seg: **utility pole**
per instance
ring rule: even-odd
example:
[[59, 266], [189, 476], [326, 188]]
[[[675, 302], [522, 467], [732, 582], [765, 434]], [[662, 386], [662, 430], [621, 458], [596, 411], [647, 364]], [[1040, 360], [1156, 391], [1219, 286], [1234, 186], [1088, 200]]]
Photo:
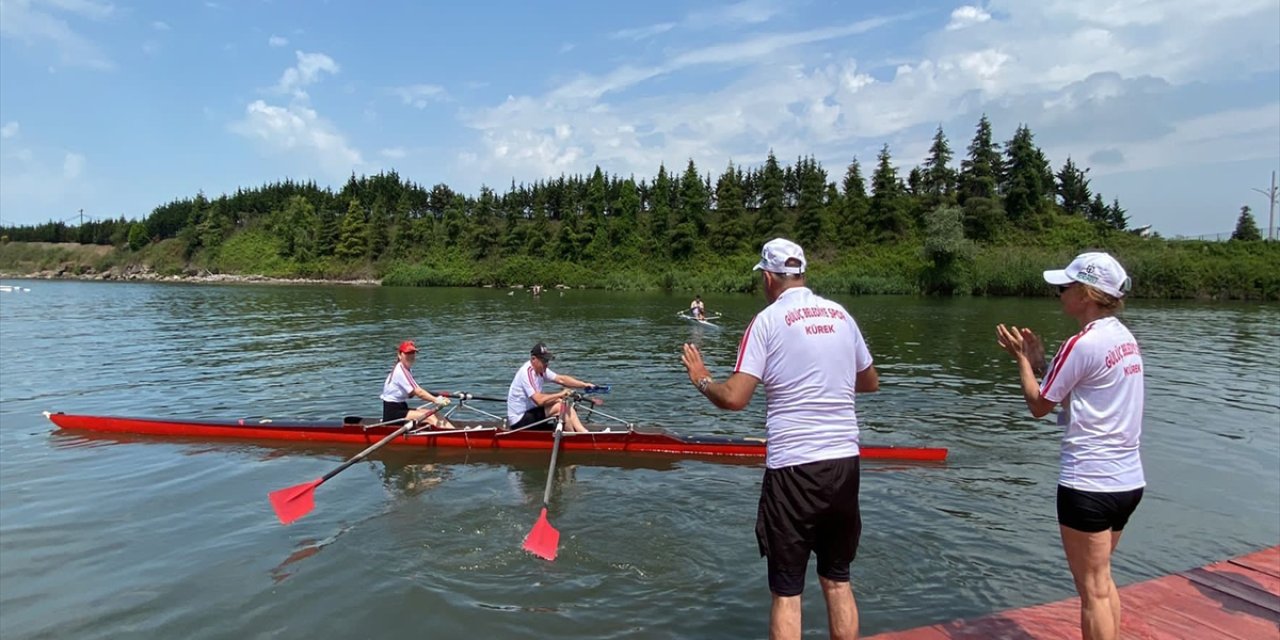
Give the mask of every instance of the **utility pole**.
[[78, 225], [82, 228], [84, 223], [84, 219], [83, 208], [80, 208], [79, 211], [80, 221], [80, 225]]
[[1254, 190], [1269, 198], [1269, 220], [1267, 238], [1270, 241], [1274, 240], [1275, 220], [1275, 213], [1277, 202], [1277, 194], [1276, 173], [1274, 170], [1271, 175], [1271, 184], [1270, 189], [1265, 191], [1261, 189], [1254, 188]]

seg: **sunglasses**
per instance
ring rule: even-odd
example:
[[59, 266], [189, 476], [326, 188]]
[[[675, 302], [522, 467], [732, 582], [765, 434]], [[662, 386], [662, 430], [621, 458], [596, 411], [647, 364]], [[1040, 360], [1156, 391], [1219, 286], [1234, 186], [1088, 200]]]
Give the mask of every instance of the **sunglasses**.
[[1073, 284], [1061, 285], [1057, 285], [1057, 289], [1058, 295], [1061, 295], [1074, 286], [1075, 286], [1074, 282]]

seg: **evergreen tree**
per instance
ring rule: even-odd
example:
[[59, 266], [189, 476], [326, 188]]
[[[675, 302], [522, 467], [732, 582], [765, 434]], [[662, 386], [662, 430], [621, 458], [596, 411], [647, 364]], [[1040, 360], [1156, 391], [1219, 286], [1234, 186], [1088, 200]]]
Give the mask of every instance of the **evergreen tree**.
[[1090, 203], [1086, 211], [1086, 218], [1100, 227], [1110, 225], [1110, 220], [1109, 211], [1102, 198], [1102, 194], [1094, 194], [1094, 198]]
[[826, 237], [825, 228], [829, 225], [825, 224], [826, 210], [825, 204], [826, 188], [826, 174], [813, 157], [798, 160], [796, 167], [799, 189], [797, 205], [796, 230], [796, 240], [804, 247], [814, 250], [819, 249], [821, 242]]
[[926, 207], [932, 209], [954, 200], [956, 188], [957, 174], [948, 166], [952, 159], [952, 150], [940, 124], [934, 136], [929, 155], [922, 168], [920, 180], [921, 194], [924, 198]]
[[787, 235], [787, 223], [784, 213], [785, 202], [784, 181], [784, 173], [778, 163], [772, 150], [770, 150], [761, 178], [761, 188], [762, 198], [755, 225], [755, 237], [762, 244], [773, 238]]
[[335, 255], [340, 258], [349, 260], [364, 257], [367, 250], [366, 242], [368, 236], [365, 215], [358, 199], [353, 198], [350, 202], [347, 212], [342, 218]]
[[1261, 233], [1251, 212], [1250, 206], [1242, 206], [1235, 229], [1231, 236], [1231, 240], [1236, 241], [1258, 241], [1262, 239]]
[[697, 247], [697, 240], [705, 230], [709, 195], [692, 159], [690, 159], [680, 182], [680, 206], [676, 224], [672, 229], [668, 237], [668, 242], [672, 257], [682, 259], [691, 256]]
[[1118, 198], [1113, 198], [1113, 203], [1107, 208], [1107, 217], [1108, 223], [1112, 229], [1123, 231], [1128, 227], [1128, 217], [1125, 210], [1121, 208], [1119, 203]]
[[1051, 175], [1043, 154], [1034, 144], [1033, 135], [1027, 125], [1020, 125], [1011, 140], [1006, 144], [1007, 168], [1005, 188], [1005, 209], [1010, 220], [1019, 228], [1035, 228], [1038, 224], [1037, 218], [1042, 209], [1046, 194], [1051, 193], [1052, 181], [1045, 183], [1046, 176]]
[[730, 162], [724, 173], [718, 179], [715, 189], [717, 207], [714, 225], [711, 230], [711, 236], [716, 239], [713, 248], [722, 255], [732, 255], [744, 249], [749, 229], [742, 189], [742, 172]]
[[621, 182], [617, 200], [616, 214], [610, 222], [610, 245], [616, 247], [635, 248], [640, 232], [638, 228], [642, 201], [638, 188], [633, 178], [629, 178]]
[[648, 237], [651, 242], [657, 243], [652, 252], [659, 255], [668, 256], [669, 252], [664, 243], [669, 234], [672, 222], [672, 182], [663, 165], [660, 165], [658, 174], [655, 180], [650, 198], [649, 233]]
[[293, 258], [300, 262], [307, 262], [316, 258], [318, 251], [317, 233], [319, 226], [315, 209], [307, 199], [299, 194], [289, 199], [280, 217], [282, 223], [274, 234], [282, 240], [282, 256]]
[[474, 211], [467, 235], [467, 242], [473, 259], [482, 259], [492, 254], [497, 248], [499, 237], [499, 231], [496, 218], [497, 200], [494, 192], [491, 188], [482, 185], [480, 196], [475, 204]]
[[1057, 182], [1057, 194], [1061, 199], [1061, 206], [1067, 214], [1085, 216], [1087, 212], [1091, 196], [1089, 181], [1084, 172], [1077, 168], [1069, 156], [1065, 164], [1056, 176]]
[[547, 212], [546, 195], [544, 190], [535, 188], [533, 199], [533, 203], [526, 248], [526, 254], [535, 257], [543, 257], [548, 255], [551, 237], [550, 224]]
[[992, 140], [992, 132], [990, 123], [984, 113], [979, 122], [974, 137], [968, 148], [968, 157], [961, 163], [959, 203], [963, 204], [966, 199], [972, 197], [984, 198], [994, 201], [998, 195], [998, 186], [1003, 170], [1001, 157]]
[[366, 248], [369, 258], [376, 261], [385, 251], [389, 242], [390, 207], [384, 194], [380, 193], [374, 197], [366, 228], [367, 236], [367, 243]]
[[843, 205], [840, 219], [840, 241], [847, 246], [855, 246], [864, 240], [867, 227], [867, 217], [869, 206], [865, 182], [862, 175], [859, 161], [854, 157], [847, 170], [843, 183]]
[[904, 237], [908, 230], [908, 218], [907, 207], [896, 168], [892, 167], [889, 147], [885, 143], [878, 155], [878, 165], [872, 179], [873, 194], [869, 203], [868, 214], [869, 232], [876, 241], [890, 241]]

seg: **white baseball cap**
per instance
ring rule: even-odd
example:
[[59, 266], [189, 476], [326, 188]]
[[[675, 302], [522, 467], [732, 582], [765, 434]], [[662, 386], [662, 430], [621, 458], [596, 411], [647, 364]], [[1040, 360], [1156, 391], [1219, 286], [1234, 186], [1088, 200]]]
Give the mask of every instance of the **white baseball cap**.
[[[797, 274], [803, 274], [807, 265], [803, 250], [798, 244], [783, 238], [776, 238], [763, 245], [761, 252], [761, 260], [754, 268], [754, 270], [764, 270], [774, 273]], [[786, 262], [793, 258], [798, 259], [799, 266], [787, 266]]]
[[1089, 252], [1078, 255], [1065, 269], [1043, 271], [1043, 277], [1047, 283], [1060, 286], [1075, 283], [1082, 283], [1096, 288], [1116, 298], [1122, 298], [1131, 287], [1131, 282], [1125, 270], [1115, 258], [1104, 252]]

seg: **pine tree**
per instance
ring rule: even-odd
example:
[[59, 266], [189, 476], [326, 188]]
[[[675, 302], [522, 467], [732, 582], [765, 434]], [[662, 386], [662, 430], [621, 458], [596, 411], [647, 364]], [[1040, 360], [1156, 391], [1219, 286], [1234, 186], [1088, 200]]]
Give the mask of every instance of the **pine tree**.
[[717, 239], [713, 244], [713, 249], [722, 255], [732, 255], [742, 250], [748, 234], [747, 214], [742, 191], [742, 172], [731, 162], [716, 183], [715, 192], [717, 205], [715, 218], [711, 230], [711, 236]]
[[634, 248], [640, 233], [639, 224], [641, 205], [641, 196], [633, 178], [628, 178], [621, 183], [616, 205], [616, 214], [610, 222], [611, 245], [615, 247]]
[[1112, 229], [1123, 231], [1128, 227], [1128, 217], [1125, 210], [1121, 208], [1119, 203], [1118, 198], [1113, 198], [1113, 203], [1107, 208], [1107, 215], [1108, 223]]
[[984, 113], [979, 122], [974, 137], [968, 148], [968, 158], [962, 162], [959, 180], [960, 194], [959, 201], [962, 205], [967, 198], [975, 197], [996, 200], [998, 193], [998, 188], [1003, 172], [1002, 159], [993, 142], [990, 122]]
[[1089, 181], [1084, 172], [1077, 168], [1069, 156], [1062, 168], [1056, 176], [1057, 182], [1057, 194], [1061, 199], [1061, 206], [1067, 214], [1084, 216], [1087, 212], [1091, 196]]
[[843, 205], [840, 219], [840, 235], [839, 239], [845, 246], [852, 246], [856, 245], [864, 240], [867, 227], [867, 216], [869, 205], [864, 179], [862, 175], [859, 161], [854, 157], [847, 170], [843, 183]]
[[787, 228], [785, 214], [784, 172], [780, 167], [772, 150], [769, 151], [761, 180], [762, 199], [755, 226], [755, 237], [762, 244], [773, 238], [787, 235]]
[[340, 258], [350, 260], [363, 257], [366, 253], [367, 233], [365, 215], [358, 199], [353, 198], [350, 202], [346, 213], [342, 220], [335, 254]]
[[954, 199], [956, 188], [957, 175], [949, 166], [952, 156], [952, 151], [940, 124], [935, 133], [928, 157], [923, 165], [920, 178], [920, 189], [927, 208], [932, 209], [947, 203]]
[[873, 193], [869, 203], [868, 217], [870, 234], [878, 241], [890, 241], [904, 237], [908, 231], [908, 219], [907, 208], [901, 183], [897, 175], [897, 170], [892, 166], [889, 148], [886, 143], [878, 155], [878, 165], [872, 179]]
[[1235, 229], [1231, 236], [1231, 240], [1236, 241], [1258, 241], [1262, 239], [1261, 233], [1251, 212], [1250, 206], [1242, 206]]
[[1011, 221], [1017, 226], [1025, 229], [1034, 228], [1038, 223], [1037, 218], [1042, 209], [1046, 195], [1052, 193], [1052, 181], [1045, 183], [1046, 176], [1051, 175], [1042, 152], [1035, 146], [1033, 135], [1027, 125], [1020, 125], [1011, 139], [1006, 145], [1007, 170], [1004, 188], [1006, 213]]
[[796, 230], [796, 239], [801, 246], [814, 250], [818, 249], [820, 241], [825, 237], [824, 229], [826, 184], [826, 174], [813, 157], [798, 160], [796, 167], [799, 189], [797, 205]]

